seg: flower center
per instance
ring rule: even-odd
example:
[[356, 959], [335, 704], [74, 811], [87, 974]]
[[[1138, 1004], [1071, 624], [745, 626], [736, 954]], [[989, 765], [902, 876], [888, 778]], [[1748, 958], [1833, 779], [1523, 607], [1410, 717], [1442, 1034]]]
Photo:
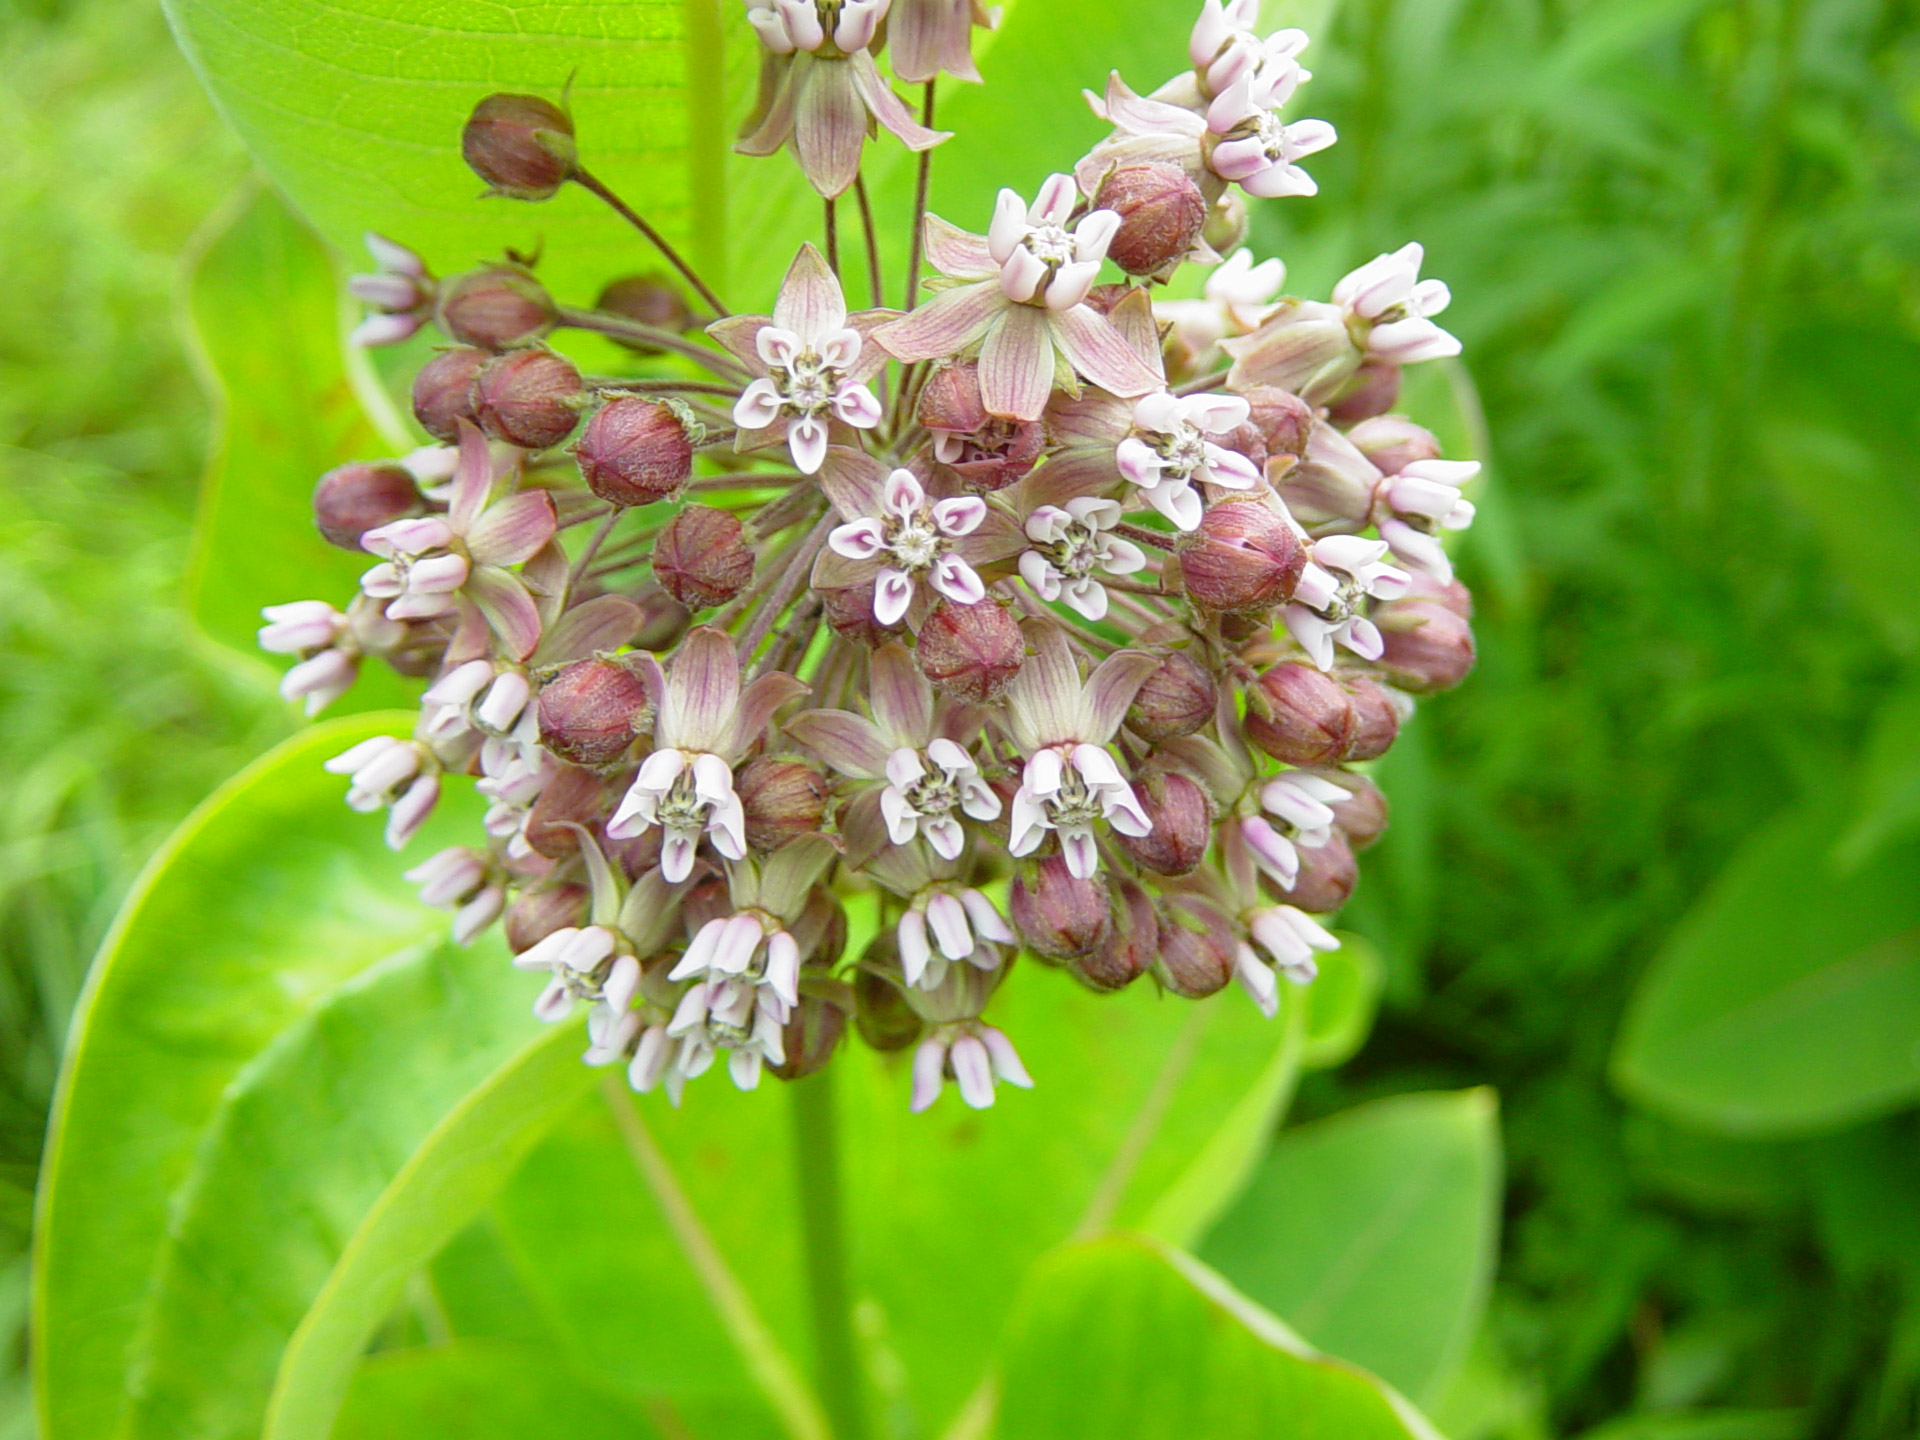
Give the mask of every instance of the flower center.
[[1332, 571], [1338, 583], [1335, 594], [1318, 613], [1329, 622], [1336, 623], [1343, 622], [1356, 614], [1367, 594], [1366, 589], [1358, 579], [1343, 572]]
[[730, 980], [724, 983], [709, 1010], [706, 1025], [711, 1038], [721, 1043], [735, 1045], [744, 1043], [752, 1034], [755, 1007], [754, 985], [748, 980]]
[[1260, 111], [1236, 124], [1225, 138], [1231, 140], [1258, 140], [1262, 151], [1269, 161], [1282, 164], [1287, 158], [1286, 128], [1274, 112]]
[[1052, 271], [1072, 261], [1075, 254], [1075, 242], [1072, 235], [1057, 224], [1048, 223], [1029, 229], [1021, 244]]
[[946, 540], [933, 524], [929, 511], [922, 509], [909, 518], [890, 516], [886, 527], [886, 545], [900, 568], [911, 573], [922, 571], [932, 566], [946, 546]]
[[1088, 827], [1103, 814], [1103, 806], [1100, 799], [1086, 783], [1077, 770], [1069, 766], [1064, 772], [1060, 788], [1048, 805], [1050, 815], [1058, 829], [1078, 829]]
[[659, 801], [656, 811], [658, 823], [665, 829], [685, 831], [697, 834], [704, 830], [707, 814], [713, 803], [695, 792], [692, 768], [689, 767], [676, 777], [665, 796]]
[[944, 816], [950, 813], [960, 799], [952, 776], [936, 764], [930, 762], [927, 771], [905, 791], [905, 797], [916, 813], [924, 817]]
[[795, 357], [790, 367], [774, 367], [771, 372], [789, 409], [803, 417], [812, 417], [829, 406], [839, 386], [841, 377], [836, 369], [824, 363], [817, 354], [810, 350]]
[[1085, 579], [1098, 567], [1100, 556], [1100, 538], [1099, 533], [1081, 522], [1076, 521], [1066, 527], [1066, 533], [1059, 539], [1048, 544], [1035, 546], [1062, 575], [1075, 579]]
[[1206, 441], [1197, 427], [1187, 423], [1181, 423], [1176, 431], [1160, 433], [1154, 441], [1154, 448], [1166, 463], [1166, 469], [1187, 480], [1206, 463]]

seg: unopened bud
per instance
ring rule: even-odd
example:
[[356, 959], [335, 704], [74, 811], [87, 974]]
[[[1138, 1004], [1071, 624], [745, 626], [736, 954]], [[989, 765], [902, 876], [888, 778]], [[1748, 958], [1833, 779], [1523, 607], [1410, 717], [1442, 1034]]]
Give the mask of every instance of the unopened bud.
[[922, 674], [945, 694], [964, 703], [984, 705], [997, 701], [1025, 660], [1025, 643], [1017, 622], [1006, 608], [991, 599], [972, 604], [943, 601], [929, 614], [918, 635], [916, 659]]
[[523, 200], [543, 200], [551, 197], [573, 176], [577, 154], [572, 121], [564, 110], [536, 96], [496, 93], [479, 101], [462, 132], [462, 158], [496, 194]]
[[526, 268], [513, 265], [496, 265], [473, 271], [450, 282], [441, 293], [438, 310], [439, 323], [458, 343], [497, 351], [532, 343], [547, 334], [558, 320], [558, 311], [544, 288]]
[[1378, 758], [1390, 748], [1406, 715], [1408, 703], [1403, 696], [1398, 704], [1390, 693], [1370, 677], [1356, 676], [1343, 680], [1356, 720], [1356, 729], [1344, 757], [1348, 761], [1364, 761]]
[[1360, 725], [1350, 693], [1338, 680], [1308, 664], [1288, 662], [1270, 668], [1249, 689], [1244, 728], [1249, 741], [1276, 758], [1293, 765], [1333, 764], [1348, 757]]
[[1289, 599], [1306, 565], [1307, 555], [1296, 529], [1283, 515], [1260, 501], [1234, 500], [1211, 506], [1179, 551], [1182, 580], [1190, 600], [1207, 611], [1252, 614], [1268, 611]]
[[1159, 952], [1158, 921], [1150, 894], [1134, 879], [1121, 878], [1114, 898], [1111, 929], [1107, 939], [1088, 954], [1069, 960], [1068, 969], [1092, 990], [1103, 992], [1117, 991], [1134, 982], [1152, 966]]
[[484, 350], [463, 347], [439, 353], [417, 373], [412, 388], [412, 406], [415, 417], [429, 434], [447, 443], [457, 443], [459, 436], [458, 425], [461, 420], [476, 421], [472, 390], [478, 374], [493, 358]]
[[595, 835], [609, 863], [619, 867], [631, 881], [637, 879], [659, 866], [665, 835], [664, 829], [656, 825], [646, 826], [637, 834], [616, 840], [606, 835], [604, 823]]
[[542, 745], [575, 766], [595, 768], [616, 764], [625, 756], [634, 734], [633, 722], [641, 716], [650, 699], [638, 675], [616, 660], [587, 658], [565, 666], [549, 678], [541, 688], [536, 708]]
[[902, 1050], [914, 1044], [921, 1036], [925, 1023], [909, 1003], [899, 983], [893, 977], [899, 970], [897, 946], [891, 929], [885, 929], [870, 944], [855, 975], [853, 985], [856, 1003], [855, 1024], [863, 1040], [876, 1051], [887, 1052]]
[[1229, 915], [1203, 897], [1176, 895], [1165, 900], [1159, 916], [1159, 954], [1154, 971], [1167, 989], [1184, 998], [1197, 999], [1216, 993], [1231, 981], [1236, 957], [1236, 942]]
[[604, 778], [598, 773], [568, 765], [560, 767], [533, 802], [525, 829], [526, 842], [538, 853], [551, 860], [563, 859], [579, 851], [579, 837], [575, 827], [590, 827], [608, 811], [611, 799]]
[[1245, 242], [1249, 227], [1249, 210], [1241, 191], [1229, 188], [1225, 191], [1209, 210], [1203, 229], [1203, 237], [1209, 247], [1221, 255], [1229, 255]]
[[1194, 733], [1213, 720], [1217, 701], [1217, 686], [1210, 672], [1184, 651], [1174, 651], [1165, 656], [1136, 693], [1127, 715], [1127, 726], [1144, 739], [1153, 743]]
[[[596, 301], [596, 309], [625, 317], [662, 331], [681, 333], [693, 327], [694, 316], [678, 289], [658, 275], [636, 275], [617, 279], [607, 284]], [[642, 342], [611, 337], [641, 355], [661, 353]]]
[[560, 884], [523, 892], [506, 912], [503, 931], [509, 948], [515, 955], [526, 951], [557, 930], [582, 925], [587, 918], [591, 900], [587, 887], [576, 884]]
[[772, 851], [803, 834], [817, 833], [825, 815], [827, 792], [825, 777], [800, 761], [761, 756], [748, 763], [736, 776], [735, 787], [744, 809], [747, 844], [757, 851]]
[[1243, 393], [1249, 405], [1249, 422], [1259, 429], [1263, 437], [1269, 460], [1283, 455], [1299, 458], [1306, 454], [1309, 438], [1317, 425], [1313, 408], [1294, 394], [1270, 385], [1255, 385]]
[[767, 1066], [778, 1079], [792, 1081], [817, 1072], [829, 1063], [845, 1032], [847, 1013], [828, 999], [812, 994], [803, 994], [798, 1005], [794, 1007], [782, 1034], [783, 1063]]
[[921, 390], [916, 408], [916, 419], [929, 430], [969, 434], [984, 426], [990, 417], [984, 406], [979, 383], [977, 361], [961, 361], [938, 366], [930, 372]]
[[675, 598], [693, 610], [723, 604], [737, 596], [752, 580], [756, 555], [745, 540], [743, 523], [732, 513], [707, 506], [689, 505], [673, 518], [658, 536], [652, 558], [655, 580]]
[[564, 441], [577, 425], [583, 386], [577, 369], [566, 358], [546, 349], [522, 349], [495, 357], [476, 376], [473, 386], [474, 413], [481, 428], [490, 436], [529, 450], [547, 449]]
[[1470, 625], [1457, 611], [1439, 600], [1409, 598], [1379, 605], [1373, 614], [1385, 647], [1378, 663], [1405, 689], [1417, 692], [1441, 691], [1457, 686], [1472, 669], [1477, 655]]
[[663, 653], [676, 644], [691, 625], [691, 612], [663, 589], [655, 587], [634, 597], [642, 612], [641, 622], [631, 644], [635, 649]]
[[838, 965], [844, 953], [849, 935], [849, 924], [845, 908], [831, 890], [816, 884], [810, 891], [801, 915], [789, 928], [800, 950], [803, 965], [829, 970]]
[[1301, 462], [1278, 480], [1277, 489], [1296, 520], [1315, 536], [1356, 531], [1366, 525], [1374, 504], [1375, 490], [1382, 477], [1379, 471], [1352, 442], [1329, 424], [1314, 428]]
[[1223, 341], [1220, 346], [1234, 361], [1227, 386], [1237, 392], [1255, 385], [1269, 385], [1295, 394], [1312, 403], [1325, 403], [1358, 368], [1361, 355], [1348, 329], [1345, 315], [1339, 306], [1304, 300], [1286, 300], [1250, 335]]
[[639, 506], [675, 496], [692, 473], [694, 447], [698, 426], [684, 406], [624, 395], [611, 400], [592, 417], [573, 452], [587, 484], [596, 496], [618, 506]]
[[1207, 793], [1192, 778], [1177, 772], [1148, 771], [1136, 782], [1135, 793], [1151, 824], [1149, 834], [1138, 836], [1115, 832], [1122, 846], [1142, 868], [1166, 877], [1190, 874], [1202, 863], [1212, 838], [1214, 811]]
[[822, 603], [823, 617], [835, 633], [848, 640], [876, 648], [902, 633], [901, 625], [886, 626], [878, 620], [873, 609], [874, 587], [870, 584], [821, 589], [816, 592]]
[[1322, 777], [1347, 792], [1347, 799], [1327, 801], [1335, 816], [1335, 822], [1355, 853], [1369, 848], [1387, 828], [1389, 813], [1386, 798], [1378, 786], [1369, 777], [1347, 770], [1321, 770]]
[[1380, 415], [1355, 424], [1346, 436], [1385, 477], [1397, 474], [1410, 464], [1441, 458], [1442, 450], [1437, 438], [1429, 431], [1403, 416]]
[[1112, 925], [1106, 881], [1098, 874], [1084, 880], [1072, 875], [1063, 856], [1054, 856], [1025, 864], [1016, 871], [1009, 894], [1009, 914], [1025, 943], [1041, 956], [1057, 960], [1086, 955], [1106, 939]]
[[1402, 366], [1370, 356], [1346, 382], [1329, 406], [1329, 417], [1338, 425], [1349, 426], [1391, 410], [1398, 400], [1401, 388]]
[[1292, 889], [1281, 893], [1283, 901], [1311, 915], [1331, 915], [1345, 906], [1357, 882], [1358, 869], [1351, 846], [1345, 835], [1337, 828], [1330, 831], [1325, 843], [1315, 847], [1298, 846], [1299, 869]]
[[1185, 258], [1200, 237], [1208, 217], [1208, 206], [1197, 185], [1183, 169], [1158, 162], [1119, 167], [1105, 179], [1093, 204], [1096, 209], [1113, 211], [1121, 216], [1121, 223], [1108, 248], [1108, 257], [1129, 274], [1143, 276], [1165, 274]]
[[366, 531], [419, 512], [423, 502], [413, 475], [397, 462], [353, 463], [331, 470], [320, 479], [313, 497], [315, 524], [329, 544], [363, 554], [360, 540]]
[[1109, 315], [1134, 292], [1135, 286], [1125, 283], [1109, 282], [1093, 286], [1083, 303], [1100, 315]]

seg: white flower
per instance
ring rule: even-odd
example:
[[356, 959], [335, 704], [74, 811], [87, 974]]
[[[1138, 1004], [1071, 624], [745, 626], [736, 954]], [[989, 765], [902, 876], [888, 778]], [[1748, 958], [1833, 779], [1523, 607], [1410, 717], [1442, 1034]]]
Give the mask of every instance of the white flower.
[[505, 906], [505, 886], [491, 876], [485, 855], [468, 847], [453, 847], [441, 851], [404, 874], [403, 879], [420, 886], [419, 899], [426, 905], [453, 909], [452, 937], [458, 944], [467, 945], [499, 917]]
[[962, 812], [978, 820], [995, 820], [1002, 810], [1000, 800], [982, 778], [971, 756], [953, 740], [936, 736], [923, 752], [904, 746], [893, 751], [884, 767], [887, 783], [880, 796], [880, 807], [894, 845], [910, 844], [916, 834], [924, 835], [934, 852], [949, 861], [958, 858], [964, 845], [964, 830], [951, 813], [957, 803]]
[[918, 896], [903, 915], [896, 930], [903, 976], [909, 986], [934, 991], [944, 983], [950, 962], [965, 962], [981, 970], [997, 970], [1003, 958], [995, 946], [1016, 944], [1012, 929], [987, 897], [978, 889], [966, 888], [956, 895], [945, 889], [933, 889]]
[[1251, 250], [1242, 247], [1212, 271], [1203, 285], [1203, 299], [1159, 302], [1154, 306], [1156, 317], [1173, 325], [1172, 337], [1193, 369], [1208, 369], [1220, 340], [1254, 331], [1265, 318], [1286, 280], [1285, 263], [1276, 257], [1254, 264]]
[[399, 850], [414, 836], [434, 809], [440, 794], [439, 766], [423, 745], [389, 736], [377, 736], [358, 744], [323, 764], [329, 773], [351, 777], [346, 799], [349, 807], [364, 813], [391, 806], [385, 838], [390, 848]]
[[1424, 256], [1423, 247], [1416, 242], [1374, 259], [1345, 276], [1334, 288], [1331, 299], [1346, 312], [1356, 329], [1367, 328], [1366, 348], [1369, 354], [1389, 363], [1405, 364], [1460, 354], [1462, 344], [1455, 338], [1428, 318], [1444, 310], [1451, 300], [1447, 285], [1437, 279], [1419, 280], [1419, 272]]
[[1330, 670], [1336, 641], [1366, 659], [1378, 659], [1384, 650], [1378, 629], [1359, 610], [1365, 598], [1393, 599], [1407, 592], [1412, 582], [1408, 573], [1381, 562], [1389, 547], [1385, 541], [1337, 534], [1316, 541], [1284, 617], [1288, 629], [1319, 669]]
[[1479, 473], [1479, 462], [1434, 460], [1413, 461], [1378, 487], [1380, 501], [1389, 513], [1378, 521], [1379, 532], [1398, 559], [1447, 583], [1453, 576], [1452, 565], [1436, 532], [1442, 530], [1464, 530], [1472, 523], [1476, 508], [1462, 496], [1460, 486]]
[[729, 1050], [728, 1069], [737, 1087], [745, 1091], [757, 1087], [763, 1064], [782, 1064], [785, 1060], [779, 998], [771, 987], [738, 977], [724, 977], [696, 984], [686, 992], [665, 1030], [666, 1038], [679, 1041], [679, 1049], [671, 1063], [685, 1079], [695, 1078], [710, 1067], [717, 1050]]
[[865, 49], [871, 42], [879, 24], [889, 10], [889, 0], [840, 0], [839, 5], [816, 4], [814, 0], [774, 0], [769, 4], [750, 0], [747, 18], [769, 51], [778, 55], [818, 51], [829, 39], [827, 24], [832, 22], [831, 41], [836, 49], [848, 55]]
[[1262, 807], [1281, 822], [1278, 828], [1263, 816], [1249, 816], [1241, 822], [1241, 831], [1258, 865], [1283, 887], [1292, 890], [1300, 870], [1297, 847], [1318, 848], [1328, 843], [1336, 816], [1330, 804], [1350, 798], [1346, 790], [1320, 777], [1295, 770], [1269, 782], [1259, 791]]
[[434, 293], [433, 282], [420, 255], [369, 230], [363, 239], [377, 266], [376, 273], [352, 275], [347, 282], [350, 294], [374, 311], [361, 322], [350, 338], [352, 344], [367, 348], [396, 344], [410, 338], [431, 318]]
[[1034, 547], [1021, 554], [1018, 568], [1032, 590], [1048, 603], [1063, 599], [1074, 610], [1091, 621], [1105, 618], [1109, 604], [1107, 591], [1096, 577], [1096, 571], [1119, 576], [1134, 573], [1146, 567], [1146, 555], [1129, 541], [1106, 533], [1120, 521], [1122, 512], [1118, 502], [1091, 497], [1069, 498], [1064, 507], [1043, 504], [1028, 515], [1024, 529]]
[[640, 984], [641, 968], [635, 956], [621, 952], [620, 936], [608, 926], [561, 927], [512, 959], [519, 969], [548, 971], [550, 978], [533, 1005], [534, 1016], [550, 1024], [565, 1019], [579, 999], [593, 1002], [600, 1013], [600, 1035], [629, 1009]]
[[693, 978], [709, 981], [738, 979], [772, 990], [768, 1007], [778, 1023], [784, 1024], [798, 1001], [798, 983], [801, 958], [797, 941], [775, 918], [757, 910], [747, 910], [712, 920], [703, 926], [667, 978], [673, 982]]
[[1162, 390], [1136, 401], [1133, 412], [1135, 433], [1118, 443], [1115, 459], [1121, 474], [1138, 488], [1148, 503], [1184, 532], [1198, 527], [1204, 508], [1201, 498], [1191, 487], [1198, 481], [1238, 491], [1253, 488], [1263, 480], [1259, 468], [1246, 458], [1209, 440], [1207, 436], [1228, 434], [1247, 421], [1251, 410], [1244, 397], [1204, 393], [1180, 398]]
[[1091, 878], [1098, 866], [1098, 853], [1092, 827], [1095, 820], [1104, 819], [1124, 835], [1145, 836], [1153, 826], [1110, 753], [1099, 745], [1081, 743], [1044, 749], [1031, 756], [1024, 767], [1022, 783], [1013, 800], [1010, 853], [1021, 857], [1037, 849], [1047, 830], [1057, 830], [1069, 871], [1079, 879]]
[[286, 701], [304, 700], [306, 714], [311, 717], [347, 691], [358, 676], [360, 653], [351, 631], [349, 617], [325, 602], [315, 600], [265, 607], [260, 614], [267, 623], [258, 631], [258, 642], [266, 652], [303, 657], [283, 675], [279, 692]]
[[926, 1110], [938, 1099], [946, 1074], [951, 1072], [964, 1102], [973, 1109], [990, 1108], [994, 1102], [996, 1080], [1023, 1088], [1032, 1088], [1033, 1083], [1011, 1042], [1002, 1032], [977, 1020], [939, 1026], [922, 1041], [914, 1054], [911, 1108], [915, 1114]]
[[989, 254], [998, 266], [1001, 292], [1014, 302], [1041, 303], [1051, 310], [1069, 310], [1085, 300], [1096, 279], [1108, 248], [1122, 222], [1114, 211], [1096, 210], [1083, 217], [1072, 232], [1065, 228], [1080, 198], [1073, 176], [1055, 173], [1044, 182], [1030, 207], [1014, 190], [1001, 189], [987, 237]]
[[967, 560], [953, 548], [955, 542], [973, 533], [987, 516], [986, 502], [978, 496], [953, 497], [929, 504], [923, 487], [909, 470], [894, 469], [883, 486], [881, 516], [864, 516], [834, 528], [827, 539], [830, 551], [846, 560], [878, 563], [874, 579], [874, 616], [881, 625], [893, 625], [905, 616], [911, 604], [916, 582], [922, 578], [938, 593], [960, 604], [974, 604], [985, 598], [985, 586]]
[[1276, 97], [1269, 102], [1277, 109], [1310, 74], [1298, 65], [1297, 57], [1310, 41], [1304, 30], [1282, 29], [1263, 39], [1255, 33], [1260, 7], [1258, 0], [1207, 0], [1190, 34], [1189, 59], [1204, 80], [1207, 94], [1218, 94], [1246, 75], [1261, 80]]

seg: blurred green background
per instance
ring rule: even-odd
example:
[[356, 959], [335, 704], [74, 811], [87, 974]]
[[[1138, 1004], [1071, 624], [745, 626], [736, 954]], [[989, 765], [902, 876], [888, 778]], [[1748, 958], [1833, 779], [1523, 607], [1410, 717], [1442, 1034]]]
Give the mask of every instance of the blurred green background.
[[[1456, 1440], [1603, 1435], [1610, 1440], [1911, 1440], [1920, 1429], [1920, 1130], [1896, 1087], [1853, 1109], [1758, 1125], [1623, 1100], [1609, 1066], [1635, 984], [1752, 835], [1772, 833], [1805, 862], [1757, 882], [1752, 946], [1839, 918], [1850, 874], [1900, 856], [1920, 823], [1919, 488], [1910, 454], [1920, 422], [1920, 11], [1888, 0], [1353, 0], [1314, 38], [1309, 112], [1335, 122], [1342, 142], [1316, 162], [1320, 202], [1264, 209], [1256, 242], [1288, 257], [1299, 292], [1318, 293], [1357, 260], [1417, 237], [1447, 282], [1490, 443], [1489, 493], [1462, 568], [1480, 599], [1481, 668], [1463, 690], [1432, 703], [1384, 768], [1398, 819], [1347, 918], [1389, 956], [1387, 1008], [1358, 1058], [1306, 1082], [1296, 1119], [1396, 1092], [1492, 1084], [1500, 1095], [1509, 1173], [1499, 1282], [1485, 1330], [1439, 1421]], [[0, 25], [0, 974], [0, 1440], [30, 1434], [21, 1367], [28, 1215], [47, 1102], [83, 968], [143, 855], [210, 785], [294, 725], [256, 666], [195, 637], [179, 598], [211, 418], [179, 320], [181, 260], [249, 168], [147, 4], [13, 2]], [[1893, 938], [1895, 976], [1920, 976], [1920, 931]]]

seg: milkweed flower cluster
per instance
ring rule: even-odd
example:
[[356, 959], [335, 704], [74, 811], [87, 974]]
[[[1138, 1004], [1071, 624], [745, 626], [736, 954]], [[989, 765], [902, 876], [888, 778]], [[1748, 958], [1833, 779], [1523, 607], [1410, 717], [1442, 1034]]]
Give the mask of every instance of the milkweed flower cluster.
[[[1389, 748], [1418, 695], [1458, 684], [1474, 662], [1470, 604], [1443, 541], [1472, 522], [1474, 463], [1444, 458], [1432, 434], [1393, 410], [1402, 367], [1458, 353], [1437, 320], [1450, 298], [1414, 244], [1359, 266], [1324, 301], [1284, 295], [1285, 267], [1242, 248], [1248, 200], [1314, 194], [1304, 162], [1335, 139], [1325, 122], [1281, 116], [1308, 77], [1302, 32], [1257, 33], [1255, 0], [1204, 0], [1182, 73], [1146, 94], [1115, 73], [1087, 99], [1111, 133], [1029, 195], [1006, 189], [979, 214], [914, 216], [907, 285], [889, 306], [870, 220], [856, 239], [835, 200], [861, 184], [865, 147], [898, 141], [931, 161], [933, 77], [975, 78], [970, 40], [993, 14], [966, 0], [752, 0], [742, 18], [765, 45], [764, 89], [741, 150], [791, 151], [826, 207], [759, 311], [730, 312], [685, 259], [585, 167], [568, 112], [536, 96], [486, 96], [463, 137], [463, 155], [496, 194], [538, 202], [575, 183], [616, 204], [678, 273], [615, 277], [592, 308], [557, 305], [521, 258], [441, 281], [405, 246], [374, 236], [361, 344], [392, 344], [431, 324], [449, 337], [414, 379], [413, 412], [435, 445], [323, 476], [314, 505], [325, 538], [368, 559], [357, 594], [267, 607], [261, 645], [292, 660], [282, 693], [319, 711], [376, 661], [426, 683], [413, 734], [375, 736], [330, 761], [355, 809], [385, 812], [392, 847], [410, 846], [457, 784], [485, 797], [483, 825], [406, 872], [464, 943], [497, 925], [521, 968], [542, 977], [533, 1010], [547, 1022], [585, 1011], [588, 1059], [671, 1096], [717, 1065], [742, 1089], [819, 1070], [851, 1039], [903, 1055], [915, 1111], [953, 1087], [974, 1108], [1038, 1079], [987, 1012], [1022, 957], [1108, 993], [1141, 983], [1190, 999], [1236, 984], [1271, 1015], [1286, 983], [1309, 983], [1387, 810], [1363, 767]], [[628, 348], [627, 374], [588, 378], [549, 340], [565, 329], [594, 330]], [[895, 84], [925, 85], [916, 120]]]

